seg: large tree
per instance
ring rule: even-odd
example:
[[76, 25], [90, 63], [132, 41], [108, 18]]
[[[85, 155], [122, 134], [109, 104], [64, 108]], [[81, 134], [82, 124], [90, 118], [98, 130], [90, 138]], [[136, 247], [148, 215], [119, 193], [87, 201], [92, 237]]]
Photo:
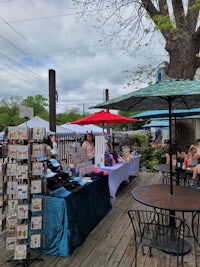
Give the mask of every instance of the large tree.
[[[200, 4], [200, 0], [108, 0], [104, 1], [100, 0], [73, 0], [75, 4], [84, 9], [84, 14], [88, 15], [88, 16], [95, 13], [98, 17], [97, 21], [102, 27], [107, 24], [108, 26], [114, 17], [116, 18], [112, 31], [112, 37], [124, 37], [124, 41], [130, 45], [138, 36], [144, 37], [144, 34], [149, 34], [151, 29], [159, 30], [166, 42], [165, 49], [168, 53], [169, 57], [169, 62], [165, 62], [166, 66], [166, 70], [169, 77], [179, 79], [193, 79], [197, 70], [200, 66], [199, 47], [200, 49], [200, 29], [199, 24]], [[148, 21], [154, 24], [147, 28], [147, 21]], [[116, 24], [118, 24], [118, 29], [116, 28]]]

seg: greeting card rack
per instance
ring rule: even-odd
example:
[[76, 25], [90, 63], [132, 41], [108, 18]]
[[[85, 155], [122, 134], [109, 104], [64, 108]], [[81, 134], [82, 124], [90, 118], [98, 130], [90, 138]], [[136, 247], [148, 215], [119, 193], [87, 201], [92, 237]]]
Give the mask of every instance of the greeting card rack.
[[4, 142], [2, 152], [2, 159], [0, 171], [2, 175], [2, 221], [1, 226], [6, 250], [14, 251], [14, 256], [7, 261], [14, 261], [18, 265], [22, 265], [27, 266], [34, 261], [40, 261], [43, 259], [37, 258], [31, 258], [31, 254], [28, 251], [28, 247], [33, 248], [40, 248], [45, 239], [44, 232], [45, 225], [43, 221], [43, 211], [45, 207], [44, 205], [42, 196], [46, 189], [45, 186], [45, 180], [42, 178], [46, 171], [46, 160], [49, 154], [47, 152], [46, 146], [43, 142], [46, 133], [44, 128], [12, 127], [8, 127], [6, 134], [6, 142]]

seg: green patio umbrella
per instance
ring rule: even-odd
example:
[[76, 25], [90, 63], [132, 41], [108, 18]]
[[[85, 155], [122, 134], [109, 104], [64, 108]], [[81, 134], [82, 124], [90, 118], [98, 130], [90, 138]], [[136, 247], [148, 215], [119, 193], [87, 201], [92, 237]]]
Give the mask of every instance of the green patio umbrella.
[[[170, 146], [172, 145], [171, 136], [172, 138], [171, 123], [172, 113], [172, 109], [181, 109], [185, 108], [189, 109], [194, 108], [200, 108], [200, 82], [191, 80], [167, 80], [165, 81], [150, 85], [146, 87], [125, 95], [120, 96], [102, 103], [98, 104], [91, 108], [104, 108], [125, 111], [152, 110], [150, 109], [159, 110], [168, 109], [169, 123], [169, 136]], [[172, 155], [170, 155], [170, 194], [173, 194], [172, 171]]]

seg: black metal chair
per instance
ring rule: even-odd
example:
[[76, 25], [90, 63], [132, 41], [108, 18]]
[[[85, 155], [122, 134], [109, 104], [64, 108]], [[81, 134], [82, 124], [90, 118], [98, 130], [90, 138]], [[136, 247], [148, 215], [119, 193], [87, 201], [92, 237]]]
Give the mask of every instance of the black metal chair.
[[199, 212], [193, 213], [192, 220], [192, 231], [194, 239], [200, 247], [200, 210]]
[[177, 255], [177, 266], [179, 266], [179, 256], [181, 256], [181, 262], [183, 262], [184, 248], [185, 228], [185, 224], [183, 220], [172, 215], [161, 212], [154, 211], [150, 210], [129, 210], [128, 213], [130, 219], [133, 227], [133, 239], [135, 247], [135, 267], [137, 266], [137, 253], [140, 245], [144, 256], [144, 247], [149, 247], [149, 256], [152, 257], [152, 248], [158, 249], [172, 254]]

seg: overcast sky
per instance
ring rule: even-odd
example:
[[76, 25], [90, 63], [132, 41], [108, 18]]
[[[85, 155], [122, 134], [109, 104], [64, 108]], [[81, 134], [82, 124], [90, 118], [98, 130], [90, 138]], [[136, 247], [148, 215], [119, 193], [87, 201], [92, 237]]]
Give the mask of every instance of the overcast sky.
[[[89, 19], [85, 22], [84, 20], [77, 20], [78, 15], [76, 10], [72, 7], [71, 0], [0, 0], [0, 61], [1, 99], [19, 95], [24, 98], [41, 94], [48, 99], [49, 91], [49, 86], [48, 81], [49, 69], [54, 69], [56, 72], [56, 87], [58, 92], [57, 113], [64, 112], [66, 108], [80, 108], [81, 114], [84, 106], [86, 112], [92, 106], [103, 101], [103, 93], [108, 87], [110, 99], [133, 91], [134, 87], [127, 88], [126, 86], [129, 79], [123, 70], [134, 71], [140, 65], [159, 62], [166, 60], [164, 52], [162, 39], [155, 40], [152, 46], [146, 47], [135, 55], [129, 53], [116, 46], [112, 47], [102, 44], [99, 40], [103, 38], [100, 33], [96, 32], [93, 26], [96, 23], [94, 18]], [[93, 108], [90, 112], [97, 111]]]

